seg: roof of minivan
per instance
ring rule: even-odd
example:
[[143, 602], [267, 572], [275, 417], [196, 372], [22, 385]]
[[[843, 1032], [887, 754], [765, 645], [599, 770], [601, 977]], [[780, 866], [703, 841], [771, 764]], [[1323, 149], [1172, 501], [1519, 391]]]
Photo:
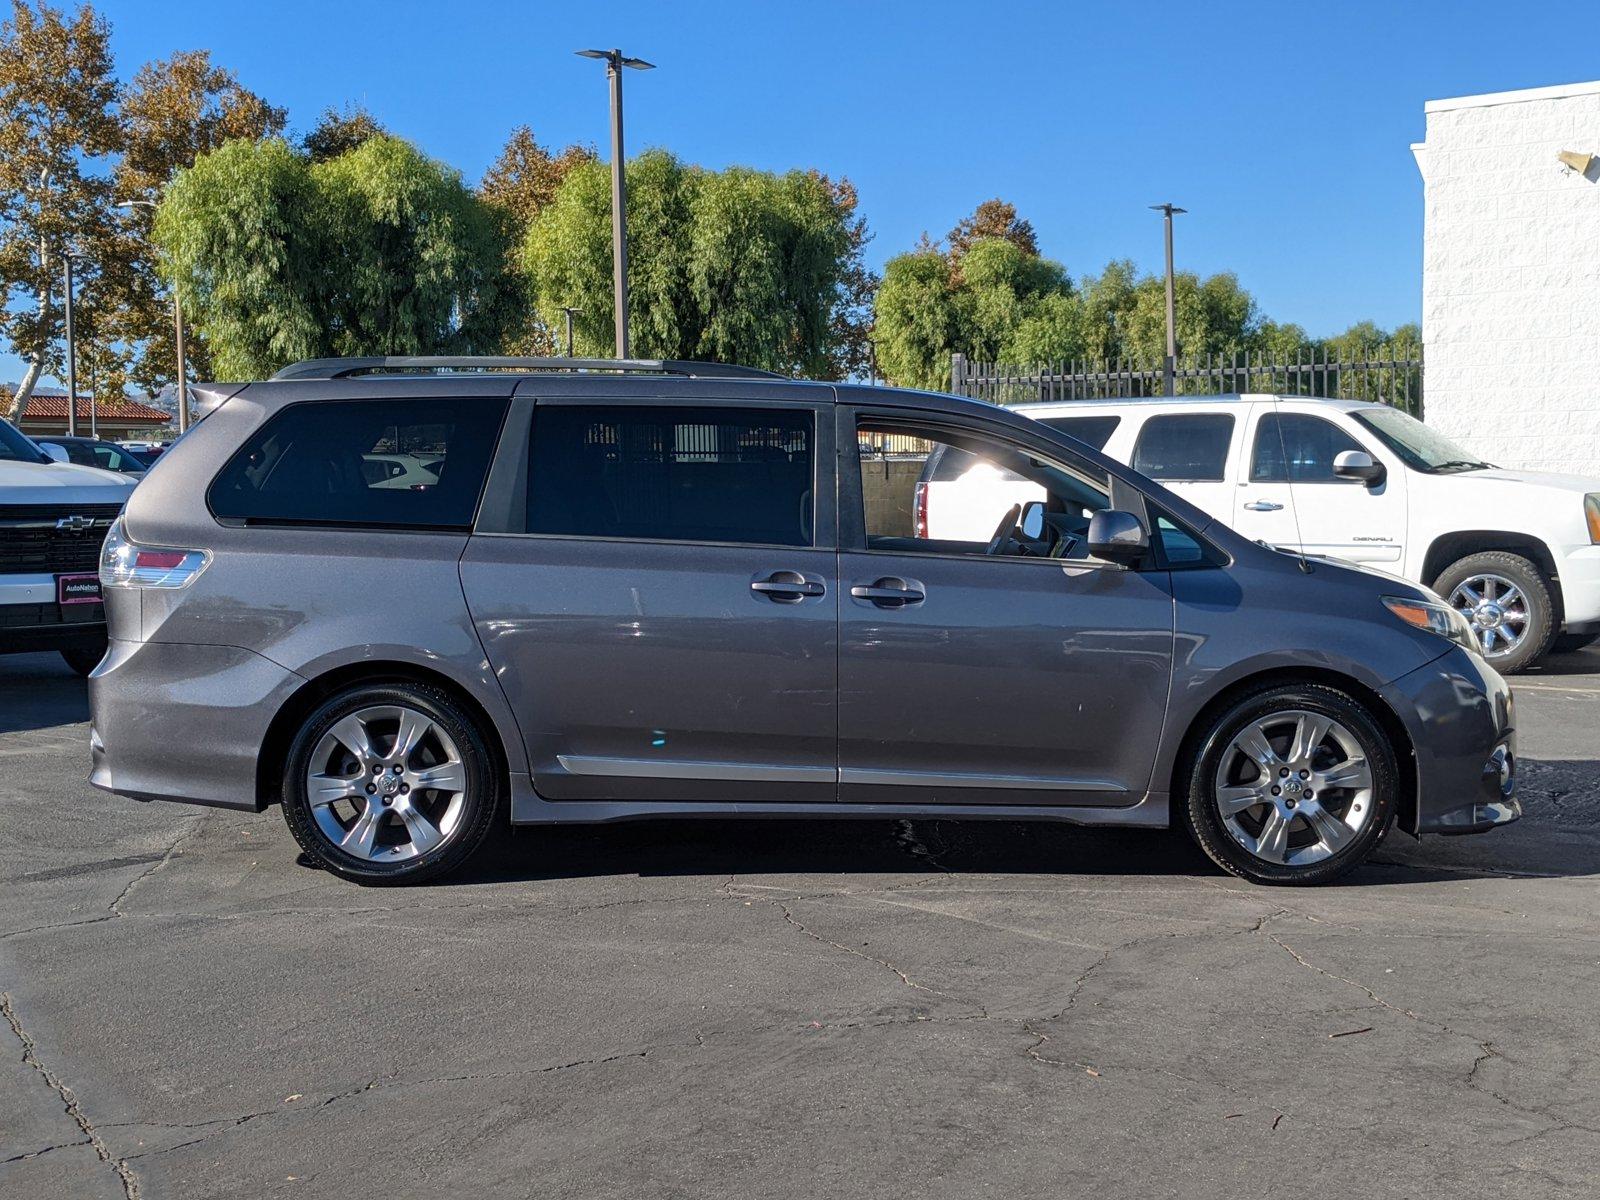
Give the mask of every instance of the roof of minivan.
[[1193, 405], [1225, 405], [1253, 402], [1296, 402], [1328, 407], [1343, 411], [1388, 407], [1376, 402], [1281, 393], [1238, 393], [1234, 394], [1111, 398], [1025, 402], [1010, 406], [1013, 410], [1029, 415], [1060, 412], [1080, 412], [1131, 407], [1183, 407]]

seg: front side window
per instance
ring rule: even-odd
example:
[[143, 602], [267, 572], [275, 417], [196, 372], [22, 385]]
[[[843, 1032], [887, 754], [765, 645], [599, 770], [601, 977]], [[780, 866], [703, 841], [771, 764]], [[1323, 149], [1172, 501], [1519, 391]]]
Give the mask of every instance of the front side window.
[[1158, 414], [1146, 420], [1138, 435], [1131, 465], [1138, 471], [1152, 479], [1180, 481], [1221, 481], [1225, 479], [1228, 454], [1234, 426], [1234, 416], [1222, 413]]
[[[965, 554], [1084, 559], [1087, 555], [1087, 528], [1092, 514], [1109, 507], [1109, 480], [1093, 466], [1049, 458], [1010, 442], [963, 431], [865, 419], [858, 426], [863, 523], [867, 549], [907, 553]], [[1018, 527], [996, 545], [1009, 523], [1031, 502], [1043, 503], [1043, 518], [1034, 530]]]
[[1333, 470], [1334, 459], [1340, 452], [1364, 450], [1358, 442], [1331, 422], [1316, 416], [1270, 412], [1258, 420], [1253, 449], [1250, 479], [1254, 482], [1284, 482], [1305, 483], [1342, 482]]
[[462, 398], [308, 402], [285, 407], [251, 437], [217, 477], [210, 490], [210, 505], [216, 517], [258, 523], [446, 529], [470, 529], [507, 404], [504, 399]]
[[527, 532], [537, 534], [675, 541], [810, 546], [814, 527], [814, 419], [810, 410], [718, 407], [590, 406], [549, 405], [537, 408], [533, 423], [528, 491]]

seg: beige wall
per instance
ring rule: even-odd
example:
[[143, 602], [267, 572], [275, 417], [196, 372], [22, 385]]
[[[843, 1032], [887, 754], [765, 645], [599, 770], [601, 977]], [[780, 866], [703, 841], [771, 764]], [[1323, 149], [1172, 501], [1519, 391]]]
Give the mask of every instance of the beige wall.
[[879, 534], [902, 536], [914, 536], [912, 513], [914, 486], [924, 466], [924, 459], [864, 460], [862, 464], [863, 497], [868, 529]]

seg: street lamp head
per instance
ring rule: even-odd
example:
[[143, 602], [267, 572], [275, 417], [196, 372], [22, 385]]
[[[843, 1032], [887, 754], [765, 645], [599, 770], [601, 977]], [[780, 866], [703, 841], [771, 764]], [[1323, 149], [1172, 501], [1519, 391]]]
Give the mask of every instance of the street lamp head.
[[585, 49], [574, 52], [579, 56], [604, 61], [613, 69], [624, 67], [642, 70], [654, 69], [654, 64], [642, 59], [623, 56], [619, 49], [604, 50], [596, 49]]
[[1185, 214], [1187, 210], [1172, 204], [1169, 203], [1165, 204], [1154, 204], [1149, 206], [1151, 210], [1162, 212], [1168, 215], [1174, 215]]
[[126, 199], [113, 202], [115, 207], [125, 209], [136, 207], [147, 207], [153, 209], [158, 207], [157, 202], [146, 199]]

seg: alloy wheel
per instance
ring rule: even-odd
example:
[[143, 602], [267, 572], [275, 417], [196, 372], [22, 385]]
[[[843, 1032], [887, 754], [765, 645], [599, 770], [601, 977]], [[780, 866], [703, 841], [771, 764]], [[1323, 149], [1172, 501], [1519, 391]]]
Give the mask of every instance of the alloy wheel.
[[1502, 575], [1485, 573], [1471, 576], [1454, 587], [1448, 602], [1466, 617], [1486, 657], [1497, 658], [1511, 654], [1522, 644], [1529, 631], [1529, 608], [1526, 596], [1514, 582]]
[[1274, 865], [1305, 866], [1330, 858], [1354, 840], [1374, 817], [1373, 771], [1357, 738], [1346, 726], [1326, 714], [1302, 709], [1287, 709], [1255, 720], [1235, 734], [1220, 757], [1215, 776], [1213, 801], [1226, 833], [1255, 858]]
[[425, 713], [402, 704], [365, 707], [340, 719], [321, 738], [311, 756], [305, 779], [307, 801], [318, 829], [331, 845], [354, 857], [368, 862], [389, 863], [414, 859], [442, 845], [459, 825], [466, 800], [467, 772], [455, 742], [439, 723]]

